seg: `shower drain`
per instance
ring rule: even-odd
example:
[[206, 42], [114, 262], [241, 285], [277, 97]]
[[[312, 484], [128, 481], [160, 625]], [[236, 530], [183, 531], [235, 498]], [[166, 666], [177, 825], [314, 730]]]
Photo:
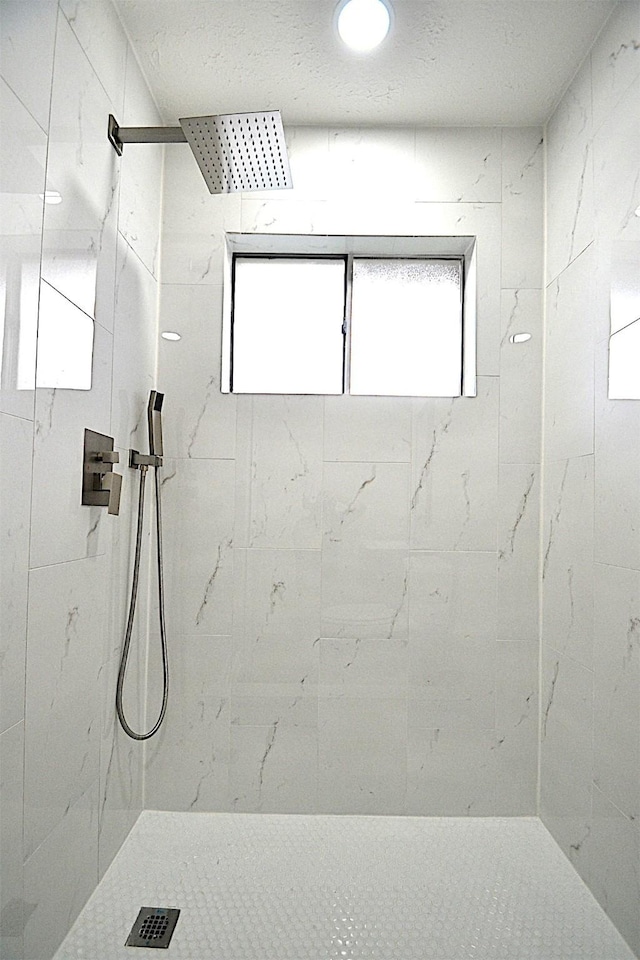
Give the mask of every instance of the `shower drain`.
[[168, 948], [173, 933], [180, 913], [179, 909], [172, 908], [142, 907], [131, 930], [125, 946], [136, 947], [159, 948], [164, 949]]

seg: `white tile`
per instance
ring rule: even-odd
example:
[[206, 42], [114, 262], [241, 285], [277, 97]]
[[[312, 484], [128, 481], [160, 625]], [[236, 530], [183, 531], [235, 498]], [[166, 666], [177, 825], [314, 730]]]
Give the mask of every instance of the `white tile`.
[[544, 209], [543, 180], [544, 150], [543, 131], [539, 128], [517, 128], [502, 130], [502, 286], [506, 288], [540, 288], [543, 284], [543, 260], [544, 238], [543, 213]]
[[419, 401], [414, 401], [413, 434], [413, 461], [411, 487], [411, 545], [413, 549], [444, 550], [493, 550], [496, 546], [497, 503], [498, 409], [498, 378], [479, 378], [478, 397]]
[[24, 725], [21, 721], [0, 735], [0, 806], [2, 810], [2, 827], [0, 831], [0, 856], [2, 864], [2, 876], [0, 910], [0, 950], [3, 957], [18, 960], [23, 957], [23, 930], [25, 918], [25, 905], [23, 893], [23, 813]]
[[[246, 233], [295, 233], [305, 234], [348, 233], [349, 231], [341, 228], [342, 220], [339, 224], [336, 219], [330, 216], [327, 202], [307, 199], [297, 201], [286, 199], [270, 200], [261, 198], [257, 195], [242, 195], [240, 208], [241, 220], [241, 232]], [[335, 229], [329, 229], [329, 224], [335, 224]], [[354, 225], [353, 232], [358, 232]]]
[[61, 0], [60, 8], [79, 41], [109, 97], [116, 120], [120, 122], [124, 100], [125, 73], [127, 50], [127, 40], [115, 9], [110, 3], [91, 0]]
[[57, 0], [32, 0], [28, 4], [21, 0], [8, 0], [3, 3], [2, 14], [3, 19], [0, 43], [0, 70], [4, 78], [44, 131], [48, 129], [57, 14]]
[[640, 725], [629, 721], [640, 713], [640, 572], [596, 564], [594, 590], [595, 625], [594, 660], [594, 780], [601, 792], [630, 818], [637, 819], [640, 813]]
[[324, 461], [403, 462], [408, 462], [411, 454], [411, 417], [412, 401], [407, 398], [391, 398], [346, 396], [332, 397], [326, 396], [324, 404]]
[[48, 960], [56, 950], [96, 886], [98, 878], [97, 812], [98, 800], [98, 785], [96, 781], [71, 805], [65, 817], [25, 863], [25, 900], [32, 910], [25, 926], [25, 955], [32, 960]]
[[351, 200], [355, 197], [364, 197], [370, 205], [372, 197], [388, 198], [394, 201], [413, 201], [416, 197], [415, 136], [414, 129], [380, 129], [346, 128], [329, 130], [328, 181], [329, 197], [333, 199], [347, 197]]
[[230, 635], [232, 630], [233, 592], [233, 498], [235, 467], [234, 461], [186, 460], [166, 460], [162, 475], [162, 511], [163, 519], [167, 621], [170, 632], [179, 635]]
[[497, 580], [498, 636], [499, 640], [536, 640], [538, 636], [538, 570], [540, 503], [540, 472], [537, 464], [500, 464]]
[[407, 695], [409, 671], [408, 641], [404, 639], [340, 639], [321, 638], [319, 642], [319, 696], [326, 698], [344, 698], [372, 700], [399, 699]]
[[408, 547], [409, 535], [409, 464], [363, 463], [326, 463], [324, 467], [323, 490], [323, 534], [325, 546], [333, 544], [366, 547], [372, 549], [400, 549]]
[[325, 637], [370, 638], [406, 638], [408, 627], [408, 551], [362, 544], [327, 543], [322, 552], [322, 612], [321, 635]]
[[598, 130], [603, 122], [610, 116], [621, 97], [640, 73], [640, 58], [638, 54], [638, 40], [639, 30], [637, 2], [622, 2], [617, 5], [611, 17], [607, 22], [591, 52], [591, 57], [593, 80], [593, 108], [594, 130]]
[[31, 498], [31, 458], [33, 427], [31, 421], [0, 415], [0, 462], [4, 466], [0, 478], [0, 536], [2, 543], [0, 558], [0, 581], [2, 585], [0, 596], [0, 660], [2, 667], [0, 678], [0, 733], [24, 718], [25, 664], [26, 646], [28, 579], [30, 502]]
[[593, 661], [593, 458], [585, 457], [546, 465], [542, 533], [542, 634], [546, 642], [557, 651], [563, 652], [590, 669]]
[[289, 725], [276, 722], [268, 726], [231, 725], [231, 750], [229, 787], [232, 809], [239, 812], [314, 812], [317, 808], [317, 728], [307, 725]]
[[490, 202], [499, 203], [501, 199], [501, 129], [467, 127], [469, 128], [419, 128], [416, 132], [416, 199], [422, 201], [455, 203], [466, 202]]
[[640, 97], [640, 78], [638, 76], [601, 126], [594, 139], [593, 146], [595, 210], [596, 229], [600, 238], [629, 241], [640, 241], [640, 218], [634, 215], [640, 199], [638, 187], [638, 169], [640, 165], [640, 114], [637, 107]]
[[163, 409], [164, 448], [167, 456], [202, 458], [233, 458], [235, 454], [237, 396], [220, 393], [221, 354], [222, 288], [211, 284], [162, 284], [161, 291], [159, 330], [179, 332], [181, 341], [168, 341], [161, 338], [158, 342], [158, 387], [166, 393], [166, 416]]
[[538, 697], [538, 640], [526, 642], [498, 644], [496, 663], [496, 815], [501, 816], [514, 816], [535, 815], [537, 811]]
[[410, 636], [417, 639], [424, 636], [462, 640], [471, 639], [494, 640], [496, 635], [496, 553], [453, 552], [412, 552], [410, 588], [411, 598], [410, 623]]
[[[47, 138], [33, 118], [7, 85], [0, 79], [0, 113], [4, 132], [0, 142], [0, 175], [3, 187], [0, 197], [0, 329], [0, 354], [2, 365], [0, 380], [0, 411], [33, 420], [39, 284], [40, 253], [43, 222], [46, 150]], [[9, 4], [12, 9], [18, 4]]]
[[27, 712], [25, 736], [25, 852], [28, 857], [64, 818], [70, 807], [91, 784], [98, 781], [101, 731], [100, 693], [100, 672], [103, 662], [106, 579], [104, 558], [90, 558], [82, 561], [45, 567], [31, 572], [30, 579], [27, 675]]
[[[499, 446], [501, 463], [534, 463], [540, 460], [541, 452], [542, 384], [542, 363], [543, 331], [542, 326], [543, 296], [541, 291], [524, 289], [506, 289], [502, 291], [499, 403]], [[528, 333], [532, 336], [528, 342], [512, 343], [510, 338], [517, 333]]]
[[408, 746], [407, 811], [410, 815], [441, 816], [445, 814], [449, 816], [492, 816], [495, 810], [496, 757], [494, 731], [468, 730], [457, 732], [436, 729], [432, 731], [411, 730]]
[[292, 191], [284, 194], [280, 191], [276, 192], [265, 192], [268, 197], [294, 200], [315, 199], [328, 199], [331, 193], [331, 173], [329, 165], [329, 147], [330, 131], [326, 128], [286, 126], [284, 131], [293, 185]]

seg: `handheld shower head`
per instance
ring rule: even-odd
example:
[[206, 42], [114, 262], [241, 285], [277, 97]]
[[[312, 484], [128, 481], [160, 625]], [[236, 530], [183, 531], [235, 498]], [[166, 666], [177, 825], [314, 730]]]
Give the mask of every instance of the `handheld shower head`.
[[149, 444], [149, 452], [150, 456], [163, 457], [162, 423], [161, 416], [161, 411], [164, 398], [164, 394], [155, 391], [151, 391], [147, 410], [148, 418]]

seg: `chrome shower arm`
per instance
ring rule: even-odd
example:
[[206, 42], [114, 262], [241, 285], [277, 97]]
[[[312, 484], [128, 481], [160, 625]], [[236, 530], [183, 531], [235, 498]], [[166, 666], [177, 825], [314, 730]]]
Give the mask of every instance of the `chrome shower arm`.
[[108, 132], [108, 138], [119, 156], [122, 155], [124, 143], [146, 143], [150, 144], [183, 143], [188, 141], [182, 127], [120, 127], [113, 115], [109, 115]]

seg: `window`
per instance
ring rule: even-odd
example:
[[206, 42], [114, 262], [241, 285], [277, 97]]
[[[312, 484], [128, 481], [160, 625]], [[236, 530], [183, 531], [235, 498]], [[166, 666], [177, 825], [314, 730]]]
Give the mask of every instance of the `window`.
[[[334, 238], [269, 236], [260, 238], [231, 235], [224, 329], [222, 390], [226, 392], [265, 394], [335, 394], [450, 397], [475, 394], [475, 331], [469, 286], [473, 276], [473, 238]], [[312, 248], [324, 246], [322, 253]]]

